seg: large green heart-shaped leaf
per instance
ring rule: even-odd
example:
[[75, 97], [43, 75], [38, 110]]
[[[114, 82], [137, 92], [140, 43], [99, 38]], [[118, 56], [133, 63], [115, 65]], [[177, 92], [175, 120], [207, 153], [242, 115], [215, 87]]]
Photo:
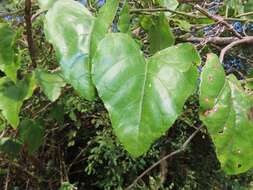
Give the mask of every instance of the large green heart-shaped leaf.
[[116, 1], [111, 0], [107, 1], [105, 7], [102, 8], [97, 19], [95, 19], [88, 10], [81, 4], [77, 2], [69, 0], [62, 0], [56, 2], [52, 8], [48, 12], [46, 16], [45, 28], [48, 39], [55, 47], [63, 72], [65, 80], [69, 83], [83, 96], [88, 100], [92, 100], [95, 96], [95, 89], [91, 79], [91, 57], [96, 48], [97, 43], [102, 39], [107, 32], [108, 28], [114, 17], [118, 4], [118, 0]]
[[10, 25], [6, 24], [0, 23], [0, 70], [4, 72], [9, 78], [15, 82], [16, 82], [17, 76], [16, 78], [16, 73], [19, 67], [19, 66], [16, 62], [15, 64], [14, 55], [14, 51], [13, 47], [16, 34], [15, 33], [9, 26]]
[[19, 113], [24, 100], [25, 100], [31, 97], [36, 86], [35, 85], [35, 79], [34, 75], [28, 75], [25, 79], [21, 81], [17, 81], [16, 85], [6, 77], [0, 78], [0, 111], [1, 109], [3, 115], [11, 125], [11, 126], [15, 128], [18, 126], [19, 122]]
[[174, 122], [179, 115], [186, 100], [194, 91], [196, 87], [198, 74], [196, 68], [193, 63], [199, 64], [200, 58], [197, 52], [193, 46], [189, 44], [183, 44], [171, 47], [157, 53], [146, 61], [137, 44], [126, 34], [108, 34], [100, 43], [93, 61], [93, 80], [96, 85], [98, 92], [110, 114], [112, 125], [119, 139], [128, 151], [134, 156], [138, 156], [146, 152], [153, 141], [160, 137]]
[[93, 26], [95, 18], [91, 15], [89, 11], [79, 3], [74, 1], [66, 0], [62, 0], [56, 2], [53, 7], [49, 10], [46, 16], [45, 28], [49, 41], [53, 44], [55, 48], [64, 74], [65, 80], [73, 86], [81, 95], [90, 100], [94, 97], [95, 93], [94, 88], [91, 81], [90, 71], [91, 67], [89, 59], [90, 39], [91, 33]]
[[228, 174], [236, 174], [244, 172], [253, 167], [253, 137], [253, 97], [246, 93], [242, 88], [239, 81], [232, 75], [225, 77], [225, 73], [221, 65], [217, 56], [211, 53], [208, 57], [207, 62], [203, 69], [201, 76], [200, 93], [200, 109], [201, 107], [200, 118], [207, 127], [210, 134], [216, 147], [216, 152], [222, 167]]

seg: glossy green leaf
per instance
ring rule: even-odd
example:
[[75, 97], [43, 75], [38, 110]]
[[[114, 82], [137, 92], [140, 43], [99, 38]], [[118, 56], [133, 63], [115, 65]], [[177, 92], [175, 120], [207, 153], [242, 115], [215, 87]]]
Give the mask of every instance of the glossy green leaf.
[[19, 113], [24, 100], [25, 100], [31, 97], [35, 88], [35, 79], [34, 75], [30, 75], [23, 80], [19, 81], [15, 84], [6, 77], [0, 78], [0, 111], [1, 109], [3, 115], [11, 126], [14, 128], [18, 127], [19, 121]]
[[159, 52], [150, 58], [146, 60], [145, 59], [137, 44], [126, 34], [109, 34], [101, 41], [93, 61], [93, 78], [97, 88], [98, 92], [110, 114], [112, 125], [118, 138], [129, 152], [134, 156], [139, 156], [147, 151], [151, 144], [165, 132], [175, 121], [180, 114], [186, 100], [194, 91], [196, 87], [198, 74], [196, 68], [193, 63], [199, 64], [200, 58], [193, 46], [187, 43], [171, 47]]
[[97, 47], [98, 43], [104, 38], [108, 31], [113, 21], [118, 8], [119, 2], [119, 0], [107, 0], [105, 4], [101, 9], [100, 7], [99, 13], [95, 21], [91, 36], [91, 58], [93, 57]]
[[217, 155], [221, 163], [222, 168], [229, 174], [236, 174], [244, 172], [253, 167], [253, 152], [248, 150], [253, 150], [253, 97], [246, 93], [235, 76], [231, 75], [225, 78], [225, 74], [217, 56], [213, 54], [210, 54], [204, 67], [201, 75], [200, 94], [200, 118], [207, 127], [215, 145]]
[[15, 33], [9, 26], [10, 25], [6, 24], [0, 23], [0, 70], [4, 72], [9, 78], [15, 82], [16, 82], [17, 76], [16, 78], [16, 73], [19, 67], [19, 66], [14, 60], [14, 51], [13, 47], [16, 34]]
[[42, 126], [36, 122], [31, 120], [27, 120], [27, 119], [21, 122], [19, 129], [19, 137], [22, 142], [28, 147], [28, 150], [29, 154], [36, 152], [43, 142], [44, 132], [44, 130]]
[[69, 83], [83, 96], [87, 99], [90, 100], [94, 99], [95, 95], [95, 89], [91, 79], [91, 58], [93, 53], [96, 49], [96, 45], [104, 36], [106, 34], [110, 24], [114, 17], [114, 9], [116, 9], [118, 1], [109, 0], [103, 8], [101, 8], [98, 18], [96, 19], [91, 14], [83, 5], [77, 2], [68, 0], [62, 0], [56, 2], [52, 8], [47, 12], [45, 27], [48, 39], [54, 46], [59, 58], [65, 80]]
[[58, 99], [61, 93], [61, 88], [65, 86], [65, 83], [61, 75], [62, 74], [58, 72], [54, 73], [50, 73], [46, 71], [39, 69], [37, 69], [35, 73], [36, 75], [36, 79], [37, 83], [39, 86], [41, 88], [48, 98], [48, 99], [52, 101], [52, 102]]
[[158, 17], [154, 17], [152, 26], [149, 30], [149, 35], [150, 49], [150, 53], [153, 54], [157, 52], [170, 46], [174, 45], [175, 41], [174, 35], [173, 34], [171, 30], [168, 22], [164, 14], [160, 14]]
[[53, 6], [53, 4], [58, 0], [38, 0], [39, 5], [42, 10], [47, 10]]
[[66, 0], [62, 0], [56, 2], [53, 7], [49, 10], [46, 16], [46, 20], [45, 27], [48, 39], [54, 46], [56, 50], [64, 76], [65, 80], [69, 83], [83, 96], [90, 101], [94, 98], [95, 92], [91, 79], [90, 71], [91, 67], [89, 59], [90, 39], [91, 33], [95, 19], [88, 10], [79, 3], [74, 1]]

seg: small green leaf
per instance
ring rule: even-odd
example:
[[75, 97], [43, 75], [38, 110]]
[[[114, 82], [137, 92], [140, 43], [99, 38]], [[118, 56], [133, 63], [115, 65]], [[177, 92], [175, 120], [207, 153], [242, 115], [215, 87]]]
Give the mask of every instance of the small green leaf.
[[8, 138], [10, 137], [6, 137], [4, 138], [0, 138], [0, 152], [7, 154], [11, 157], [17, 157], [22, 147], [22, 143], [14, 139]]
[[166, 48], [175, 44], [175, 40], [174, 36], [171, 30], [168, 22], [164, 14], [160, 14], [160, 16], [158, 17], [154, 17], [152, 26], [149, 30], [150, 51], [151, 53], [152, 54], [156, 53], [156, 52]]
[[1, 109], [3, 115], [11, 126], [14, 128], [18, 127], [19, 121], [19, 113], [23, 103], [23, 101], [31, 97], [36, 86], [35, 83], [35, 79], [34, 75], [29, 75], [23, 80], [19, 81], [18, 80], [16, 84], [11, 81], [6, 77], [0, 78], [0, 111]]
[[152, 26], [154, 25], [153, 20], [150, 16], [141, 16], [140, 19], [140, 24], [143, 29], [147, 31], [149, 31]]
[[61, 127], [64, 123], [64, 112], [65, 114], [64, 109], [64, 105], [60, 104], [55, 104], [57, 105], [54, 105], [50, 111], [50, 117], [51, 117], [57, 121], [60, 125]]
[[172, 125], [181, 113], [184, 104], [186, 100], [194, 91], [196, 87], [198, 75], [197, 70], [193, 63], [199, 64], [200, 58], [197, 52], [193, 46], [189, 44], [181, 44], [177, 46], [170, 47], [159, 52], [147, 60], [145, 60], [138, 46], [130, 36], [126, 34], [109, 34], [101, 41], [93, 61], [93, 80], [96, 85], [98, 92], [110, 114], [112, 125], [118, 138], [129, 152], [134, 156], [139, 156], [145, 153], [153, 142], [155, 140], [165, 133], [168, 128]]
[[19, 137], [22, 142], [28, 147], [28, 150], [29, 154], [36, 152], [43, 142], [44, 132], [44, 130], [42, 126], [41, 126], [37, 123], [35, 121], [29, 120], [26, 119], [21, 122], [19, 129]]
[[253, 97], [246, 93], [235, 76], [231, 75], [225, 78], [225, 74], [217, 56], [213, 54], [210, 54], [204, 67], [201, 75], [200, 92], [200, 118], [207, 127], [210, 134], [216, 147], [216, 152], [222, 167], [226, 173], [232, 175], [241, 173], [246, 171], [253, 167], [253, 151], [249, 151], [253, 149], [253, 142], [252, 138], [253, 132]]
[[75, 186], [68, 182], [63, 182], [61, 185], [60, 189], [58, 190], [76, 190], [77, 188]]
[[[160, 0], [160, 4], [165, 7], [171, 10], [176, 10], [176, 9], [179, 4], [177, 0]], [[172, 14], [170, 12], [166, 12], [165, 14], [166, 16], [170, 16]]]
[[9, 78], [15, 82], [16, 82], [17, 76], [16, 78], [16, 73], [19, 68], [19, 66], [14, 60], [15, 54], [14, 56], [14, 51], [13, 47], [15, 39], [16, 33], [10, 28], [8, 24], [6, 24], [0, 23], [0, 70], [4, 72]]
[[173, 20], [174, 24], [178, 26], [181, 30], [189, 32], [191, 31], [191, 28], [192, 26], [188, 21], [179, 19], [171, 19], [169, 20]]
[[50, 100], [53, 102], [58, 99], [61, 93], [61, 88], [65, 86], [65, 83], [59, 72], [54, 73], [50, 73], [41, 69], [37, 69], [35, 73], [36, 77], [36, 80], [40, 88], [41, 88], [48, 98]]

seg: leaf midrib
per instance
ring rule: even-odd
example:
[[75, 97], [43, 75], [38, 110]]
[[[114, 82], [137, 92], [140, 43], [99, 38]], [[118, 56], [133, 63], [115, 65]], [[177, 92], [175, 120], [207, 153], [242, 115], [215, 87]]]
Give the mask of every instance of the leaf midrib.
[[142, 120], [143, 106], [145, 93], [146, 87], [145, 89], [146, 85], [147, 78], [148, 72], [148, 63], [145, 61], [144, 65], [145, 64], [144, 78], [143, 85], [141, 91], [141, 97], [139, 107], [139, 116], [138, 125], [139, 129], [138, 132], [138, 136], [140, 135], [139, 130], [140, 132], [141, 120]]

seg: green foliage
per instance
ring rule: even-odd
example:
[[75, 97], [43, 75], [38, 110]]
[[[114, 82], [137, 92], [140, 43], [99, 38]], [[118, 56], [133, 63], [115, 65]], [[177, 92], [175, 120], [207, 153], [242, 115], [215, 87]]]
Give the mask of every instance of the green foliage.
[[2, 38], [0, 38], [0, 70], [4, 72], [9, 78], [15, 82], [17, 81], [16, 73], [19, 67], [19, 63], [15, 60], [14, 48], [15, 38], [16, 34], [15, 33], [8, 24], [6, 24], [0, 23], [0, 36], [2, 36]]
[[17, 128], [19, 124], [19, 113], [22, 106], [23, 102], [31, 97], [35, 88], [36, 84], [35, 83], [35, 77], [33, 73], [32, 75], [28, 75], [25, 79], [19, 81], [18, 80], [16, 84], [9, 79], [10, 78], [4, 77], [0, 78], [0, 100], [1, 98], [0, 105], [0, 110], [2, 110], [2, 115], [6, 118], [8, 122], [13, 128]]
[[[88, 142], [88, 146], [87, 153], [89, 152], [87, 160], [87, 165], [85, 170], [89, 176], [94, 177], [96, 176], [97, 180], [95, 186], [106, 190], [113, 189], [122, 189], [122, 188], [126, 182], [131, 182], [139, 170], [143, 170], [147, 166], [151, 164], [157, 159], [159, 158], [159, 151], [156, 146], [152, 147], [148, 152], [145, 159], [141, 157], [137, 159], [132, 158], [127, 152], [123, 150], [121, 145], [115, 138], [111, 129], [107, 127], [102, 128], [101, 125], [97, 130], [96, 135]], [[124, 176], [128, 176], [128, 178], [124, 180]]]
[[163, 13], [153, 19], [152, 25], [149, 30], [150, 51], [151, 54], [153, 54], [157, 52], [170, 46], [174, 45], [175, 41], [174, 35], [173, 34], [171, 30], [167, 20]]
[[[66, 0], [62, 0], [56, 2], [54, 6], [48, 11], [46, 17], [45, 28], [48, 40], [53, 44], [56, 50], [58, 56], [65, 80], [69, 83], [83, 96], [90, 100], [94, 99], [95, 91], [91, 79], [90, 71], [91, 67], [89, 58], [90, 50], [90, 41], [92, 28], [95, 19], [90, 13], [87, 9], [77, 2]], [[66, 21], [69, 20], [69, 24], [66, 25]]]
[[[159, 0], [160, 4], [165, 7], [173, 11], [174, 10], [178, 7], [179, 4], [177, 0]], [[172, 13], [168, 12], [164, 14], [166, 14], [166, 16], [170, 16], [171, 14]]]
[[[87, 189], [124, 189], [134, 181], [144, 171], [164, 156], [180, 148], [198, 127], [203, 126], [198, 134], [192, 138], [184, 151], [172, 157], [147, 173], [138, 182], [133, 189], [180, 189], [184, 190], [201, 189], [228, 189], [235, 190], [252, 188], [253, 149], [252, 144], [253, 124], [252, 71], [252, 48], [247, 44], [241, 48], [233, 47], [226, 52], [223, 63], [219, 63], [218, 57], [210, 52], [218, 54], [229, 39], [238, 40], [231, 31], [232, 27], [246, 39], [253, 33], [251, 12], [247, 16], [237, 15], [252, 10], [252, 1], [232, 0], [197, 3], [210, 13], [221, 16], [231, 27], [226, 26], [207, 17], [187, 2], [172, 0], [147, 0], [143, 1], [95, 0], [44, 0], [32, 1], [32, 35], [27, 32], [28, 18], [24, 0], [8, 0], [0, 2], [0, 163], [0, 186], [10, 189], [58, 189], [62, 190]], [[28, 39], [32, 39], [34, 47], [34, 56], [29, 49], [32, 43]], [[231, 66], [233, 60], [236, 70], [226, 69]], [[227, 56], [232, 57], [230, 64], [226, 62]], [[35, 63], [31, 64], [31, 57], [35, 57]], [[200, 62], [207, 59], [206, 63]]]
[[118, 25], [120, 32], [124, 33], [128, 33], [132, 32], [130, 30], [130, 21], [129, 6], [128, 1], [125, 1], [125, 3], [122, 11], [121, 12], [120, 17], [119, 15], [119, 20]]
[[68, 182], [63, 182], [59, 190], [76, 190], [76, 187], [70, 183]]
[[44, 132], [43, 127], [38, 124], [37, 122], [30, 120], [23, 120], [20, 125], [19, 130], [19, 136], [20, 140], [23, 144], [27, 146], [28, 149], [28, 153], [31, 154], [35, 152], [36, 152], [43, 142]]
[[20, 142], [17, 140], [11, 138], [5, 137], [7, 138], [0, 138], [0, 151], [14, 158], [15, 157], [19, 154], [20, 151], [22, 146], [21, 142]]
[[[197, 71], [194, 64], [200, 64], [200, 58], [194, 47], [189, 44], [183, 44], [165, 49], [157, 53], [149, 59], [145, 60], [136, 43], [127, 34], [110, 34], [100, 43], [96, 55], [93, 60], [93, 68], [94, 82], [103, 101], [111, 116], [112, 125], [117, 136], [129, 152], [134, 156], [138, 156], [146, 152], [153, 141], [162, 135], [174, 122], [179, 115], [186, 100], [194, 91], [196, 87]], [[174, 78], [174, 83], [170, 82], [171, 78]]]
[[[89, 11], [79, 3], [67, 0], [63, 0], [55, 3], [55, 5], [47, 12], [45, 26], [47, 37], [54, 46], [57, 52], [61, 67], [62, 67], [65, 80], [69, 83], [83, 96], [87, 99], [90, 100], [94, 99], [95, 95], [95, 89], [91, 80], [91, 59], [98, 43], [104, 36], [107, 32], [109, 25], [114, 17], [118, 3], [118, 1], [107, 1], [106, 5], [101, 9], [97, 18], [93, 17]], [[65, 22], [69, 20], [69, 24], [67, 26]]]
[[222, 68], [217, 56], [212, 54], [208, 56], [207, 62], [201, 75], [200, 94], [200, 101], [201, 111], [200, 115], [201, 119], [207, 127], [216, 147], [216, 151], [222, 167], [228, 174], [236, 174], [244, 172], [253, 167], [253, 152], [248, 150], [253, 150], [253, 143], [252, 139], [253, 129], [253, 120], [252, 116], [253, 102], [253, 98], [243, 90], [238, 80], [232, 75], [225, 78], [225, 73]]
[[90, 59], [93, 59], [93, 57], [96, 51], [97, 47], [99, 43], [105, 36], [106, 35], [111, 24], [114, 19], [119, 3], [119, 0], [107, 0], [105, 5], [101, 8], [100, 9], [97, 17], [94, 23], [94, 24], [91, 35], [91, 42]]
[[50, 73], [41, 69], [37, 69], [35, 73], [37, 83], [46, 95], [50, 101], [51, 100], [53, 102], [57, 100], [59, 97], [61, 93], [61, 88], [65, 86], [65, 83], [62, 77], [60, 72]]

